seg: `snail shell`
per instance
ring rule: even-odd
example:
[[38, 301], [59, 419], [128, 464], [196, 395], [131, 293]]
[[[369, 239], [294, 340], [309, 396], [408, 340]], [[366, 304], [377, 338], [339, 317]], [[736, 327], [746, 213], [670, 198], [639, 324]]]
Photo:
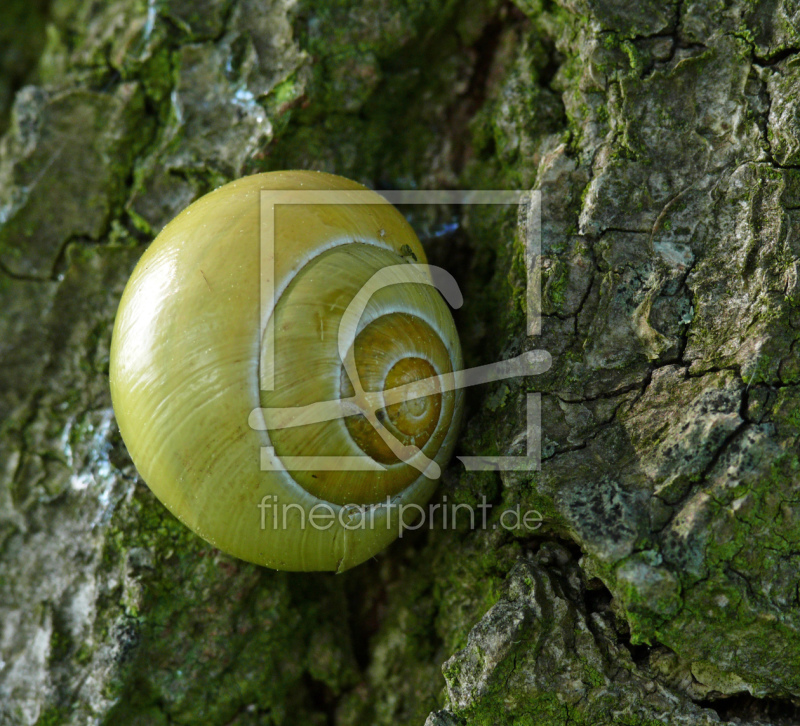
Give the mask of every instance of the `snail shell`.
[[[139, 261], [123, 293], [113, 331], [110, 370], [111, 397], [122, 437], [142, 478], [172, 513], [211, 544], [240, 558], [277, 569], [343, 571], [366, 560], [399, 535], [399, 505], [424, 504], [436, 488], [435, 473], [451, 456], [461, 418], [462, 396], [457, 387], [440, 386], [441, 377], [463, 368], [459, 342], [450, 311], [432, 282], [422, 246], [401, 214], [376, 194], [351, 181], [325, 173], [293, 171], [254, 175], [224, 186], [196, 201], [166, 226]], [[274, 209], [273, 297], [261, 295], [261, 205]], [[290, 189], [367, 193], [379, 204], [285, 204]], [[283, 426], [281, 416], [324, 402], [340, 412], [326, 420]], [[425, 396], [391, 401], [385, 391], [422, 380], [432, 383]], [[325, 463], [357, 456], [364, 470], [339, 471]], [[361, 405], [372, 393], [372, 407]]]

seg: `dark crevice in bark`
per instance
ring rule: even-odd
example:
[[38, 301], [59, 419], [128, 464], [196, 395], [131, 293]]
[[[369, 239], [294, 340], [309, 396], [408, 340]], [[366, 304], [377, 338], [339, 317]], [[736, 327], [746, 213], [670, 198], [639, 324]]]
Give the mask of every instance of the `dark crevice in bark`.
[[632, 642], [630, 632], [625, 638], [621, 637], [619, 643], [626, 648], [630, 655], [632, 661], [636, 666], [641, 667], [646, 666], [653, 648], [661, 644], [655, 642], [651, 645]]
[[354, 658], [361, 672], [366, 672], [371, 662], [371, 639], [379, 631], [382, 624], [382, 614], [386, 606], [387, 593], [384, 587], [372, 590], [369, 598], [364, 598], [364, 590], [357, 581], [350, 579], [345, 584], [345, 595], [348, 607], [347, 618]]
[[470, 138], [468, 131], [469, 122], [484, 104], [490, 91], [489, 82], [491, 72], [501, 40], [502, 34], [510, 22], [518, 23], [528, 21], [514, 5], [504, 4], [487, 24], [472, 48], [476, 58], [464, 97], [449, 112], [448, 127], [454, 130], [451, 136], [453, 147], [451, 158], [453, 169], [457, 174], [461, 174], [469, 156]]
[[[588, 445], [586, 442], [581, 442], [583, 443], [560, 447], [551, 454], [547, 456], [543, 455], [541, 460], [546, 461], [565, 454], [581, 450], [586, 449]], [[587, 441], [592, 439], [596, 435], [587, 437]]]
[[[659, 367], [655, 365], [648, 370], [642, 382], [641, 388], [637, 394], [629, 404], [628, 409], [632, 409], [635, 404], [643, 397], [651, 383], [654, 371]], [[615, 409], [615, 417], [617, 412]]]
[[611, 227], [604, 227], [600, 232], [596, 239], [599, 240], [605, 233], [610, 232], [628, 233], [637, 234], [649, 235], [652, 233], [652, 229], [631, 229]]
[[649, 371], [644, 374], [641, 380], [630, 384], [625, 385], [617, 389], [611, 391], [599, 393], [591, 395], [584, 395], [577, 399], [567, 399], [554, 393], [557, 397], [565, 403], [576, 403], [612, 399], [617, 398], [625, 394], [635, 391], [640, 391], [645, 381], [649, 380]]
[[773, 66], [782, 61], [795, 55], [800, 54], [800, 48], [789, 47], [768, 56], [759, 56], [754, 51], [753, 56], [754, 61], [759, 65], [765, 67]]
[[[68, 252], [70, 245], [74, 243], [83, 247], [87, 247], [93, 244], [98, 244], [96, 240], [80, 236], [82, 237], [68, 237], [62, 244], [58, 252], [54, 258], [50, 276], [46, 279], [57, 281], [63, 277], [69, 267]], [[106, 236], [110, 228], [110, 220], [107, 220], [106, 230], [100, 235], [100, 239]]]
[[314, 678], [307, 671], [303, 676], [303, 681], [309, 695], [309, 701], [314, 710], [319, 714], [324, 717], [326, 726], [333, 726], [336, 722], [336, 712], [339, 698], [327, 684]]
[[53, 277], [41, 277], [33, 275], [26, 275], [13, 272], [0, 260], [0, 274], [12, 280], [44, 283], [53, 281]]
[[738, 365], [722, 366], [710, 366], [699, 371], [693, 372], [689, 369], [694, 362], [695, 361], [691, 360], [689, 361], [685, 361], [683, 365], [686, 367], [686, 377], [689, 379], [698, 379], [710, 374], [726, 372], [734, 373], [737, 377], [741, 379], [741, 370]]
[[733, 721], [737, 723], [768, 723], [772, 726], [796, 726], [800, 721], [800, 706], [789, 700], [777, 699], [759, 699], [747, 693], [718, 699], [709, 699], [697, 701], [697, 705], [714, 711], [722, 721]]
[[[0, 33], [0, 98], [4, 96], [1, 85], [5, 85], [7, 89], [6, 103], [0, 103], [0, 138], [8, 128], [14, 98], [17, 92], [26, 85], [37, 82], [38, 71], [37, 67], [47, 40], [46, 25], [52, 22], [52, 10], [53, 0], [29, 0], [26, 6], [26, 11], [31, 19], [35, 17], [39, 19], [38, 27], [35, 33], [27, 32], [20, 33], [16, 27], [13, 34]], [[10, 27], [15, 27], [14, 4], [4, 0], [4, 9], [11, 17], [6, 17], [4, 12], [0, 10], [0, 25], [7, 21]]]
[[[614, 625], [617, 637], [615, 642], [629, 652], [632, 661], [638, 668], [646, 665], [652, 650], [661, 645], [655, 641], [652, 645], [632, 643], [631, 638], [631, 633], [627, 622], [619, 617], [614, 608], [614, 595], [600, 578], [592, 578], [586, 585], [583, 600], [587, 615], [597, 614], [605, 618]], [[587, 623], [592, 631], [592, 617], [587, 617]], [[599, 636], [598, 643], [603, 639]]]

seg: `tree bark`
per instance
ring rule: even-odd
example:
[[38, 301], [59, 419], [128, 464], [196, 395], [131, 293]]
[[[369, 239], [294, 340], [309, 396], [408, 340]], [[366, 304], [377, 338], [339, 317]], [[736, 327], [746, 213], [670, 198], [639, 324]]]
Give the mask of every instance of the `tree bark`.
[[[800, 257], [800, 9], [789, 0], [635, 3], [618, 0], [465, 0], [451, 3], [137, 0], [54, 0], [49, 4], [9, 2], [0, 13], [0, 274], [0, 724], [538, 724], [789, 724], [800, 718], [800, 389], [798, 261]], [[538, 189], [542, 204], [542, 334], [527, 336], [524, 230], [513, 207], [422, 207], [404, 209], [435, 263], [454, 272], [466, 301], [456, 315], [468, 366], [480, 365], [538, 347], [554, 358], [549, 372], [472, 390], [458, 454], [524, 455], [528, 393], [541, 394], [543, 463], [537, 472], [469, 472], [457, 461], [448, 466], [434, 504], [490, 507], [485, 527], [466, 518], [409, 532], [373, 560], [343, 575], [278, 573], [235, 560], [198, 538], [170, 515], [137, 476], [115, 425], [107, 382], [110, 333], [122, 289], [139, 256], [164, 224], [195, 198], [243, 174], [285, 167], [333, 171], [376, 188]], [[541, 528], [508, 528], [508, 511], [541, 513]]]

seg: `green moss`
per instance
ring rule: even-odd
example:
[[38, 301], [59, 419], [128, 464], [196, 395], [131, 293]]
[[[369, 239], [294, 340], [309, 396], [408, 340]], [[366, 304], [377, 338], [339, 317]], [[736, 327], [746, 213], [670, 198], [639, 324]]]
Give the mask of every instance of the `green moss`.
[[771, 371], [775, 363], [770, 355], [762, 351], [756, 359], [755, 363], [751, 369], [743, 369], [741, 373], [742, 381], [748, 385], [771, 382], [772, 378]]
[[682, 607], [680, 581], [670, 570], [662, 566], [661, 556], [652, 551], [644, 551], [631, 556], [615, 564], [613, 574], [615, 596], [624, 609], [631, 632], [631, 642], [650, 644], [663, 623], [674, 617]]
[[[371, 25], [351, 23], [352, 6], [345, 1], [321, 5], [308, 3], [299, 8], [298, 39], [304, 50], [318, 61], [310, 67], [311, 75], [303, 90], [296, 77], [291, 76], [270, 92], [265, 104], [275, 116], [275, 136], [267, 156], [253, 167], [260, 170], [284, 168], [323, 168], [365, 181], [411, 179], [418, 177], [422, 168], [415, 166], [436, 138], [435, 112], [451, 93], [442, 76], [425, 76], [434, 84], [426, 89], [432, 95], [423, 100], [418, 93], [421, 69], [432, 67], [443, 69], [455, 64], [456, 42], [447, 23], [455, 9], [455, 2], [437, 6], [425, 3], [393, 4], [384, 11], [393, 17], [393, 33], [379, 23]], [[302, 93], [313, 102], [298, 105]], [[415, 35], [419, 28], [426, 27], [424, 36]], [[383, 76], [383, 67], [391, 68], [391, 73]], [[414, 47], [401, 47], [407, 39]]]
[[[585, 723], [573, 709], [560, 702], [554, 694], [538, 694], [533, 698], [526, 698], [523, 706], [510, 716], [506, 704], [509, 694], [506, 690], [499, 687], [487, 694], [475, 705], [467, 709], [461, 714], [466, 718], [468, 723], [478, 726], [497, 726], [497, 724], [510, 724], [514, 726], [562, 726], [566, 723], [579, 725]], [[507, 671], [513, 670], [513, 663], [508, 663]]]
[[620, 48], [626, 53], [631, 69], [637, 77], [643, 74], [645, 67], [645, 59], [633, 43], [629, 40], [625, 40], [620, 43]]
[[68, 717], [68, 712], [60, 708], [51, 707], [43, 711], [36, 722], [36, 726], [60, 726], [66, 722]]
[[295, 718], [315, 720], [303, 680], [305, 672], [337, 694], [355, 683], [357, 671], [341, 616], [346, 610], [340, 592], [342, 580], [328, 576], [276, 573], [223, 556], [179, 522], [144, 488], [131, 502], [130, 526], [117, 522], [107, 536], [102, 568], [113, 570], [131, 566], [129, 559], [132, 546], [153, 554], [144, 592], [129, 591], [116, 598], [129, 623], [137, 622], [139, 644], [131, 661], [125, 664], [117, 683], [119, 706], [105, 719], [108, 724], [137, 724], [154, 712], [174, 721], [225, 724], [246, 704], [254, 704], [259, 711], [273, 712], [274, 723], [289, 723], [288, 716], [296, 707]]
[[92, 659], [96, 649], [85, 643], [80, 646], [74, 656], [75, 663], [79, 665], [87, 665]]
[[545, 291], [550, 302], [554, 307], [558, 311], [565, 302], [565, 290], [569, 281], [569, 266], [564, 262], [559, 260], [555, 264], [546, 282]]
[[14, 94], [23, 85], [37, 81], [36, 66], [37, 61], [46, 41], [47, 0], [5, 0], [0, 6], [0, 137], [8, 127], [10, 109]]
[[[535, 482], [537, 476], [535, 473], [521, 495], [520, 508], [524, 511], [535, 511], [541, 515], [542, 526], [534, 534], [541, 535], [545, 533], [559, 534], [567, 539], [570, 539], [569, 529], [551, 496], [540, 492]], [[525, 537], [531, 535], [521, 530], [518, 536]]]
[[136, 70], [135, 77], [142, 83], [147, 95], [158, 107], [162, 126], [167, 119], [164, 115], [173, 112], [169, 109], [170, 104], [164, 103], [177, 82], [177, 65], [175, 53], [166, 47], [160, 47]]
[[265, 100], [265, 108], [273, 121], [273, 130], [275, 135], [280, 136], [286, 131], [293, 117], [292, 109], [304, 96], [304, 85], [298, 78], [298, 73], [292, 73], [287, 78], [272, 89]]
[[[763, 621], [758, 613], [760, 573], [779, 570], [781, 558], [792, 557], [800, 541], [800, 524], [792, 514], [791, 494], [800, 473], [800, 462], [794, 452], [787, 452], [770, 463], [767, 475], [750, 484], [716, 492], [706, 516], [711, 523], [704, 558], [708, 571], [701, 577], [677, 569], [678, 583], [658, 575], [659, 565], [639, 553], [631, 558], [655, 566], [654, 576], [631, 580], [619, 577], [626, 564], [621, 562], [611, 573], [607, 568], [599, 574], [606, 580], [625, 609], [634, 642], [661, 642], [687, 658], [715, 662], [720, 644], [744, 637], [748, 641], [747, 654], [737, 661], [735, 672], [749, 682], [761, 682], [765, 676], [759, 664], [769, 662], [769, 653], [782, 652], [787, 673], [800, 671], [800, 642], [790, 621], [784, 624], [780, 619]], [[780, 527], [769, 526], [777, 517], [782, 522]], [[747, 588], [740, 587], [742, 577], [750, 581]], [[758, 640], [751, 639], [757, 630]], [[781, 586], [774, 582], [773, 589]]]

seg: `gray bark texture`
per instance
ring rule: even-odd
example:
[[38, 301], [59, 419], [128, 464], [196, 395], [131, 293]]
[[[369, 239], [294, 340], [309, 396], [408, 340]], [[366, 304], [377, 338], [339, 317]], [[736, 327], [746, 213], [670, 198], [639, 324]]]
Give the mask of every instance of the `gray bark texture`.
[[[3, 0], [0, 17], [0, 726], [333, 724], [508, 725], [797, 724], [800, 720], [800, 7], [796, 0], [514, 0], [419, 0], [158, 0]], [[342, 575], [278, 573], [235, 560], [198, 538], [171, 516], [138, 477], [116, 428], [108, 387], [109, 342], [120, 293], [139, 256], [164, 224], [199, 195], [244, 174], [284, 168], [326, 169], [378, 188], [536, 189], [542, 194], [542, 333], [526, 335], [524, 234], [513, 207], [404, 209], [435, 262], [456, 274], [466, 299], [456, 318], [470, 367], [543, 348], [554, 358], [550, 372], [472, 389], [458, 454], [525, 454], [527, 393], [541, 393], [543, 463], [536, 472], [468, 472], [456, 461], [446, 470], [434, 503], [492, 505], [485, 527], [466, 518], [408, 533], [378, 557]], [[504, 527], [504, 511], [540, 512], [544, 523], [536, 530]]]

